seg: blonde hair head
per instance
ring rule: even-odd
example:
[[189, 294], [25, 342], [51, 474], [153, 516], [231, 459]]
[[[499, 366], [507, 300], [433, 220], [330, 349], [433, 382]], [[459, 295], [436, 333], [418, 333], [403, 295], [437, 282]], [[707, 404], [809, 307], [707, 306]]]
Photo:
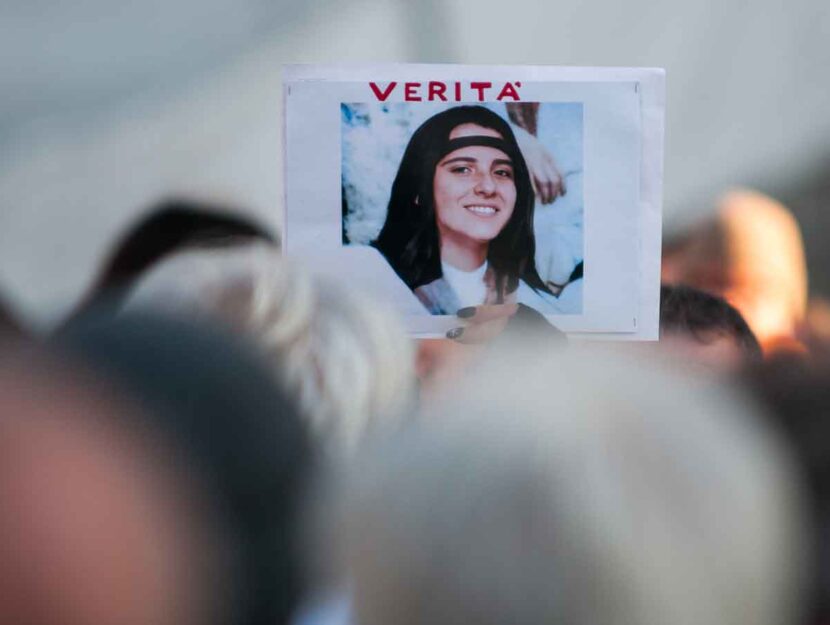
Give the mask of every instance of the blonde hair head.
[[399, 419], [409, 408], [414, 396], [414, 355], [410, 340], [396, 314], [367, 297], [308, 274], [263, 244], [240, 247], [188, 251], [166, 260], [141, 280], [126, 307], [151, 305], [173, 312], [209, 316], [249, 335], [271, 359], [278, 374], [296, 398], [314, 433], [331, 452], [349, 454], [375, 422]]

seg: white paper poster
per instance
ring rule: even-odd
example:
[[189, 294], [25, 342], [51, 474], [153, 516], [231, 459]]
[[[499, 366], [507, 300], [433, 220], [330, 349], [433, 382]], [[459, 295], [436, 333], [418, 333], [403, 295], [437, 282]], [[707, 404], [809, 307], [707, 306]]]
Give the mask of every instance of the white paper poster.
[[285, 249], [326, 275], [392, 302], [406, 317], [410, 331], [417, 336], [439, 336], [457, 324], [457, 309], [484, 303], [520, 302], [537, 310], [569, 335], [593, 338], [657, 339], [658, 325], [664, 102], [664, 71], [643, 69], [424, 65], [383, 65], [379, 66], [293, 66], [285, 69]]

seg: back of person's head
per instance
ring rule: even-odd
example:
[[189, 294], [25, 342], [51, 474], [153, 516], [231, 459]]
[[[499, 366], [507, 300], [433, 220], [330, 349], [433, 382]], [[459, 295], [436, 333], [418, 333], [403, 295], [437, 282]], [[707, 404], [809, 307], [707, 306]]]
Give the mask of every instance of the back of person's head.
[[660, 324], [661, 340], [670, 341], [679, 348], [685, 347], [700, 360], [717, 360], [717, 364], [736, 367], [759, 361], [762, 356], [760, 345], [746, 322], [738, 311], [721, 297], [687, 286], [662, 285], [660, 295]]
[[222, 625], [228, 580], [220, 565], [223, 559], [217, 526], [205, 508], [202, 487], [164, 432], [149, 426], [142, 408], [82, 367], [28, 344], [6, 345], [0, 351], [0, 551], [0, 622], [51, 625], [87, 625], [91, 623], [119, 623], [125, 625]]
[[76, 321], [55, 338], [55, 346], [118, 388], [148, 414], [152, 428], [165, 433], [190, 461], [190, 471], [203, 484], [221, 528], [228, 560], [227, 575], [230, 610], [226, 623], [244, 625], [286, 623], [301, 597], [303, 589], [297, 534], [298, 513], [314, 463], [307, 432], [292, 398], [279, 387], [269, 367], [256, 350], [229, 333], [193, 320], [186, 321], [143, 313], [118, 317], [89, 315]]
[[741, 190], [726, 193], [719, 199], [715, 215], [688, 233], [683, 242], [663, 258], [663, 282], [686, 284], [720, 295], [739, 310], [765, 349], [774, 349], [779, 343], [794, 339], [798, 324], [803, 320], [807, 303], [807, 273], [805, 253], [798, 223], [787, 208], [775, 200], [758, 192]]
[[193, 251], [177, 255], [160, 264], [141, 281], [127, 303], [127, 309], [151, 307], [217, 320], [248, 335], [270, 358], [274, 368], [297, 400], [323, 446], [336, 453], [349, 453], [373, 424], [397, 419], [408, 410], [414, 391], [414, 358], [410, 342], [395, 312], [339, 285], [315, 279], [268, 247], [252, 245], [226, 249]]
[[122, 234], [114, 244], [88, 292], [69, 318], [82, 315], [88, 310], [106, 305], [117, 306], [139, 279], [155, 265], [171, 254], [191, 248], [232, 246], [255, 242], [277, 246], [278, 242], [270, 232], [235, 207], [188, 198], [171, 198], [152, 206]]
[[619, 360], [603, 353], [569, 354], [513, 355], [479, 371], [448, 400], [372, 450], [354, 467], [347, 482], [343, 535], [347, 568], [353, 580], [356, 620], [364, 625], [538, 624], [615, 625], [779, 625], [793, 623], [792, 603], [797, 582], [799, 531], [798, 489], [782, 448], [755, 420], [751, 408], [726, 391], [700, 388], [679, 376], [639, 361]]

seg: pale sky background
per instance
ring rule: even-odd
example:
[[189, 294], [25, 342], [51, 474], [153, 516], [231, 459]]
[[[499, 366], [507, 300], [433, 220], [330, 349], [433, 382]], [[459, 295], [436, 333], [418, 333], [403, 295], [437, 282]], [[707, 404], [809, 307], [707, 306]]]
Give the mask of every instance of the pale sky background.
[[[29, 319], [45, 325], [61, 317], [83, 293], [114, 237], [154, 201], [170, 194], [187, 192], [235, 203], [278, 230], [281, 196], [281, 64], [294, 62], [389, 61], [666, 67], [668, 88], [665, 199], [665, 227], [669, 234], [712, 208], [713, 198], [730, 186], [745, 185], [792, 198], [830, 170], [830, 1], [802, 0], [587, 1], [404, 0], [287, 2], [276, 0], [144, 0], [140, 4], [90, 0], [66, 3], [9, 1], [0, 6], [0, 265], [0, 292]], [[824, 241], [815, 223], [806, 238]], [[813, 210], [816, 220], [830, 210]]]

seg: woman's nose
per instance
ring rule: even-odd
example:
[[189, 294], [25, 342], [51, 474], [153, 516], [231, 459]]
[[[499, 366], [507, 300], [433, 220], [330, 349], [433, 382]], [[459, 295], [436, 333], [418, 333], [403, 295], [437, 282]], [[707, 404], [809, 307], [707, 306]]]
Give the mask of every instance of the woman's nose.
[[496, 189], [496, 184], [491, 174], [484, 172], [479, 176], [474, 189], [477, 193], [485, 195], [491, 195], [495, 193]]

